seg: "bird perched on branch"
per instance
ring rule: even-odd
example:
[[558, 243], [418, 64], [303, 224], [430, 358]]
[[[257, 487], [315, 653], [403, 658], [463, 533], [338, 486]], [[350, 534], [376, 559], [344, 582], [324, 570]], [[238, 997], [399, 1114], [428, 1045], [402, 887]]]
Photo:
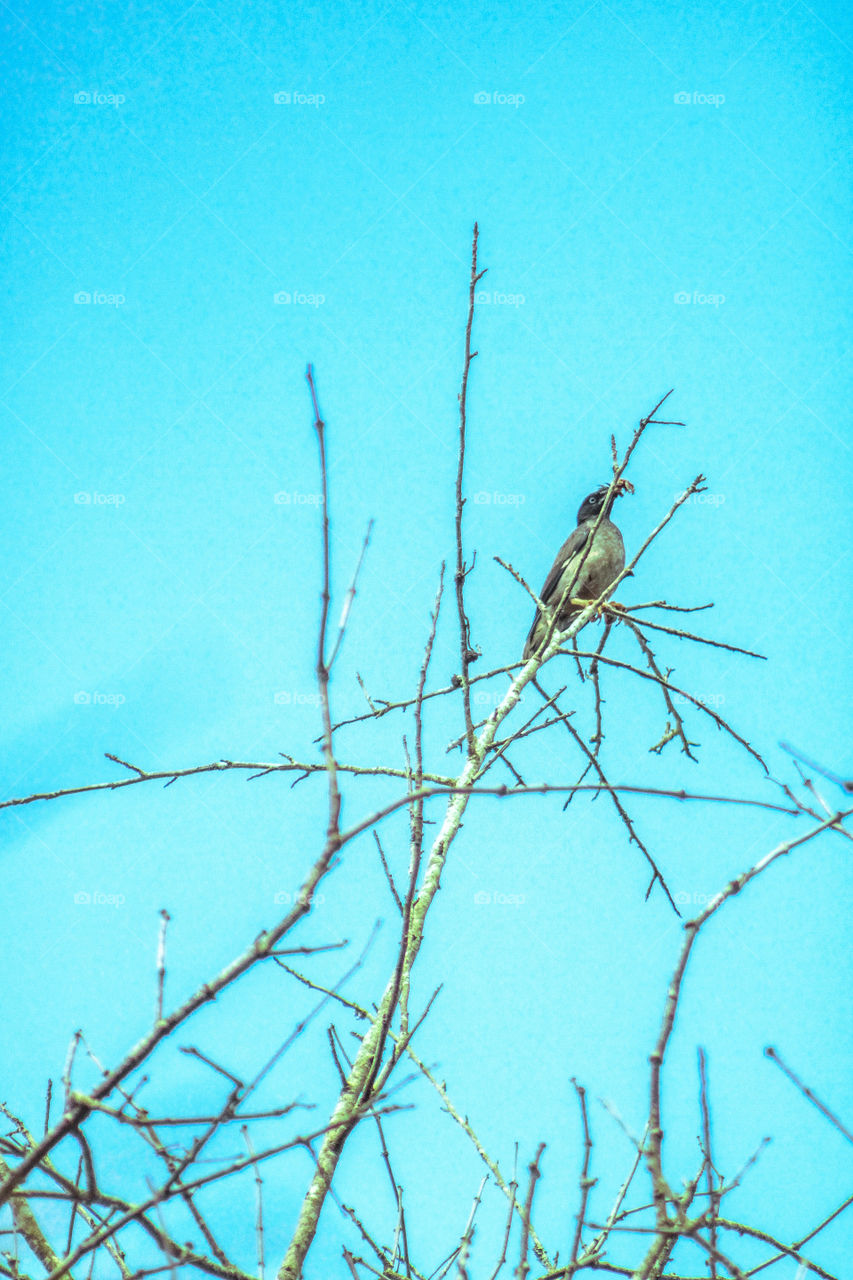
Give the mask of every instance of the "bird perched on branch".
[[[562, 546], [546, 579], [539, 598], [549, 611], [544, 616], [538, 609], [522, 654], [526, 662], [540, 647], [548, 632], [552, 610], [565, 597], [554, 631], [564, 630], [580, 610], [576, 601], [594, 601], [610, 586], [625, 566], [625, 550], [620, 530], [609, 518], [614, 499], [625, 492], [633, 492], [633, 486], [621, 477], [608, 498], [608, 485], [602, 486], [586, 498], [578, 511], [576, 528]], [[603, 514], [590, 544], [593, 528], [602, 510]]]

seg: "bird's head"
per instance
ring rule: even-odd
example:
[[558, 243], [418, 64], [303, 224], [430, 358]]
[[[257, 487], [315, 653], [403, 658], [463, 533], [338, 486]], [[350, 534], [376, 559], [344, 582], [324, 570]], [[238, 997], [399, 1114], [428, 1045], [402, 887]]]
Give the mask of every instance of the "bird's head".
[[620, 477], [608, 502], [607, 497], [609, 485], [605, 484], [586, 497], [578, 512], [577, 523], [595, 519], [606, 503], [605, 517], [609, 516], [615, 498], [627, 492], [633, 492], [633, 486], [626, 480]]

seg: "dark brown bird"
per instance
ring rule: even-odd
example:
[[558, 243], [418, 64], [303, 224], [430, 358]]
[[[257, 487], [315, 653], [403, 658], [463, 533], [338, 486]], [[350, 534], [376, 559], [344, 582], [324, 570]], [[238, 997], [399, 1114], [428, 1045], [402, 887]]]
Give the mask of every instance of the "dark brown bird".
[[[578, 511], [576, 528], [562, 546], [546, 579], [539, 597], [550, 613], [543, 615], [538, 609], [524, 647], [523, 655], [525, 662], [538, 650], [546, 636], [551, 618], [550, 609], [557, 604], [567, 591], [566, 600], [558, 617], [555, 633], [565, 629], [580, 610], [570, 604], [572, 599], [595, 600], [610, 586], [625, 566], [625, 554], [623, 540], [619, 529], [609, 518], [613, 502], [628, 486], [622, 482], [614, 491], [607, 502], [608, 485], [604, 485], [587, 497]], [[588, 547], [593, 527], [605, 503], [606, 507], [592, 542]]]

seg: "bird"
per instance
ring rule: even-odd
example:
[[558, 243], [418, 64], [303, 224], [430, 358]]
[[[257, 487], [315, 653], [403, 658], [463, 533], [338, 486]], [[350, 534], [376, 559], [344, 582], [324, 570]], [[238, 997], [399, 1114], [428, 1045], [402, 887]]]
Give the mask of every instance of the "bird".
[[[524, 647], [523, 656], [525, 662], [538, 651], [548, 632], [551, 607], [556, 606], [565, 594], [565, 600], [557, 620], [555, 631], [564, 630], [580, 610], [571, 603], [577, 600], [596, 600], [613, 582], [625, 567], [625, 551], [621, 532], [609, 517], [615, 497], [634, 488], [621, 478], [608, 497], [609, 485], [601, 486], [585, 498], [577, 514], [577, 526], [561, 547], [538, 597], [549, 612], [544, 615], [538, 608]], [[602, 517], [590, 546], [589, 541], [595, 523], [602, 511]]]

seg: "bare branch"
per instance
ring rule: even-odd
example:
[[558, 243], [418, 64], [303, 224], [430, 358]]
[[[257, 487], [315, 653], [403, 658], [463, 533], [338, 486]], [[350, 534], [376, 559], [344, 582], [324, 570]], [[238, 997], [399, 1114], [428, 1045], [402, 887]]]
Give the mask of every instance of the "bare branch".
[[711, 1141], [710, 1106], [708, 1098], [706, 1060], [704, 1049], [699, 1046], [698, 1053], [700, 1080], [700, 1098], [703, 1126], [703, 1140], [709, 1202], [708, 1214], [711, 1255], [709, 1259], [710, 1280], [717, 1280], [717, 1260], [715, 1255], [717, 1243], [717, 1219], [719, 1211], [719, 1192], [716, 1186]]
[[805, 1085], [793, 1071], [787, 1066], [773, 1046], [765, 1047], [765, 1055], [778, 1066], [797, 1088], [830, 1122], [849, 1142], [853, 1143], [853, 1134], [817, 1097], [809, 1087]]
[[540, 1176], [539, 1164], [546, 1145], [543, 1141], [538, 1146], [535, 1157], [528, 1167], [529, 1177], [528, 1189], [522, 1213], [522, 1227], [519, 1262], [514, 1274], [517, 1280], [525, 1280], [530, 1269], [530, 1265], [527, 1259], [530, 1231], [529, 1227], [536, 1184]]
[[256, 1163], [256, 1154], [252, 1142], [248, 1126], [243, 1123], [241, 1130], [250, 1156], [254, 1163], [257, 1202], [256, 1221], [257, 1256], [258, 1266], [258, 1280], [264, 1280], [265, 1269], [264, 1254], [263, 1192], [263, 1181]]
[[592, 1147], [586, 1103], [586, 1091], [573, 1077], [571, 1081], [577, 1094], [580, 1106], [584, 1141], [584, 1154], [580, 1180], [580, 1201], [571, 1253], [571, 1264], [567, 1274], [567, 1280], [577, 1269], [583, 1225], [586, 1217], [586, 1210], [590, 1191], [597, 1181], [589, 1178], [589, 1166]]
[[473, 233], [471, 272], [469, 286], [468, 314], [465, 338], [465, 354], [461, 390], [459, 396], [460, 419], [458, 461], [456, 483], [456, 569], [454, 577], [460, 633], [461, 675], [460, 680], [463, 696], [463, 706], [469, 750], [473, 747], [474, 733], [470, 707], [470, 692], [468, 672], [469, 664], [479, 655], [471, 648], [470, 625], [465, 609], [464, 598], [464, 583], [469, 570], [464, 560], [462, 526], [464, 500], [463, 493], [463, 481], [467, 419], [467, 389], [471, 363], [478, 353], [471, 350], [471, 339], [474, 313], [476, 285], [486, 272], [477, 272], [478, 227], [475, 222]]
[[155, 1014], [155, 1022], [159, 1022], [163, 1015], [163, 1006], [166, 965], [166, 937], [167, 927], [171, 917], [166, 909], [160, 909], [161, 925], [159, 930], [156, 965], [157, 975], [157, 996]]
[[355, 598], [358, 579], [369, 544], [374, 521], [370, 519], [354, 573], [353, 578], [347, 593], [339, 622], [337, 637], [328, 663], [329, 669], [333, 665], [342, 644], [353, 602]]
[[[683, 925], [686, 935], [668, 992], [658, 1040], [650, 1058], [651, 1069], [650, 1086], [649, 1138], [645, 1153], [652, 1183], [659, 1241], [669, 1230], [670, 1224], [667, 1212], [667, 1201], [674, 1199], [664, 1177], [662, 1163], [663, 1130], [661, 1120], [661, 1087], [663, 1062], [673, 1027], [684, 975], [693, 945], [701, 928], [722, 905], [778, 859], [821, 834], [843, 815], [836, 814], [796, 839], [780, 843], [749, 869], [734, 879], [710, 901], [700, 914]], [[655, 1244], [637, 1274], [637, 1280], [648, 1280], [660, 1258], [660, 1245]]]

